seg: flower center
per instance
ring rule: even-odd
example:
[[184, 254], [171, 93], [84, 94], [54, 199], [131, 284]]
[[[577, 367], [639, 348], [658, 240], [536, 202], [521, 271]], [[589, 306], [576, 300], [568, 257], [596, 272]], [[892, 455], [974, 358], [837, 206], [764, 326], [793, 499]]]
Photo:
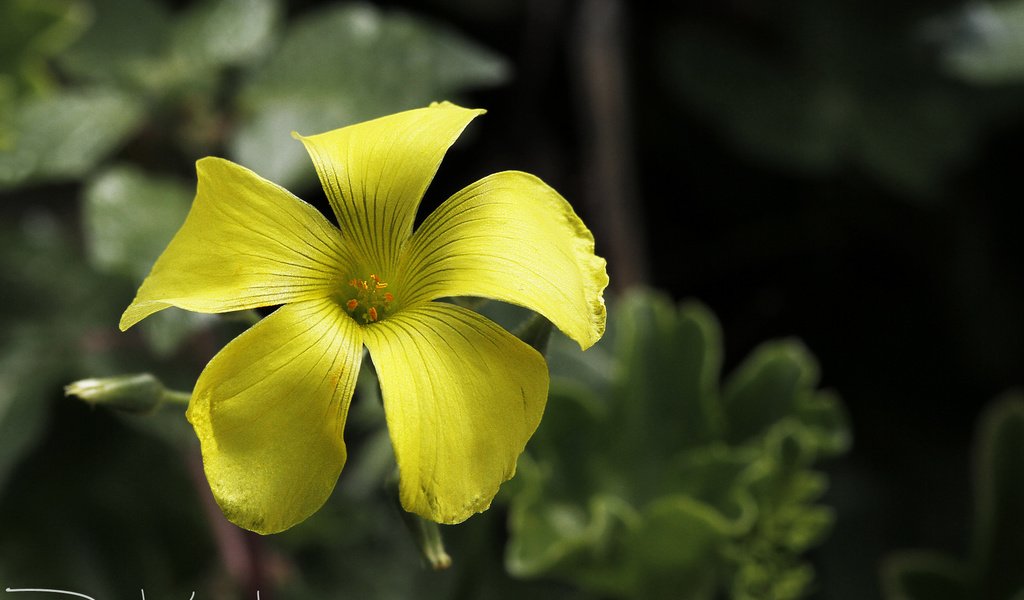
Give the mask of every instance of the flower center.
[[388, 285], [375, 274], [371, 274], [368, 280], [352, 279], [347, 284], [356, 290], [344, 304], [345, 308], [352, 317], [365, 323], [373, 323], [383, 318], [394, 300], [394, 296], [389, 292], [385, 291]]

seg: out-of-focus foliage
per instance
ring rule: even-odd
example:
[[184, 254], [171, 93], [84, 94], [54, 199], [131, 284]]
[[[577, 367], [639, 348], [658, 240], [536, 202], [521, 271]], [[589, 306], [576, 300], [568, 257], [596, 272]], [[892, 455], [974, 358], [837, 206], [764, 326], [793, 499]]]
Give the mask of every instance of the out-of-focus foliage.
[[685, 104], [704, 114], [741, 150], [768, 164], [809, 173], [833, 172], [851, 167], [862, 171], [907, 197], [933, 197], [950, 175], [972, 157], [980, 138], [1004, 116], [1015, 113], [1024, 97], [1020, 92], [998, 97], [960, 85], [947, 71], [969, 82], [1018, 80], [1022, 55], [1020, 2], [1009, 1], [991, 7], [985, 2], [971, 3], [954, 17], [944, 18], [908, 8], [846, 0], [798, 2], [755, 13], [755, 22], [736, 23], [692, 20], [664, 26], [662, 68], [667, 86]]
[[218, 85], [217, 77], [223, 68], [253, 66], [270, 50], [280, 24], [280, 5], [274, 0], [213, 0], [197, 3], [181, 13], [173, 14], [158, 0], [139, 0], [128, 3], [111, 0], [93, 0], [94, 19], [90, 28], [61, 58], [60, 67], [75, 78], [88, 83], [117, 85], [143, 94], [153, 101], [160, 101], [160, 95]]
[[141, 588], [184, 598], [199, 585], [212, 588], [203, 578], [219, 573], [211, 559], [216, 556], [196, 492], [185, 473], [183, 461], [160, 442], [125, 428], [101, 411], [92, 412], [84, 405], [62, 414], [63, 418], [51, 423], [41, 448], [24, 461], [0, 500], [0, 525], [5, 533], [0, 540], [0, 578], [7, 587], [40, 587], [84, 591], [96, 598], [130, 597]]
[[977, 599], [1012, 600], [1024, 597], [1024, 394], [1015, 391], [995, 401], [982, 418], [976, 438], [975, 458], [973, 539], [965, 560], [931, 551], [908, 551], [891, 555], [885, 563], [883, 573], [886, 595], [891, 600], [972, 600]]
[[14, 137], [10, 151], [0, 155], [0, 187], [27, 183], [80, 178], [86, 175], [126, 140], [143, 121], [143, 108], [137, 99], [116, 90], [93, 88], [65, 92], [31, 99], [18, 105], [14, 114]]
[[925, 23], [922, 28], [922, 35], [941, 44], [943, 64], [951, 74], [971, 83], [992, 85], [997, 84], [1020, 83], [1024, 78], [1024, 2], [1017, 0], [1006, 0], [998, 2], [973, 2], [965, 5], [950, 15], [937, 17]]
[[0, 86], [16, 96], [29, 92], [38, 92], [53, 87], [55, 83], [45, 61], [65, 48], [75, 35], [81, 31], [85, 17], [82, 3], [74, 0], [9, 0], [0, 7], [0, 82]]
[[[47, 181], [82, 178], [133, 139], [173, 143], [187, 160], [227, 149], [232, 158], [285, 186], [311, 182], [313, 173], [300, 143], [290, 141], [289, 132], [316, 133], [368, 118], [455, 97], [463, 89], [499, 84], [508, 76], [505, 61], [453, 31], [409, 14], [384, 11], [363, 3], [332, 4], [286, 24], [277, 0], [209, 0], [175, 13], [157, 0], [34, 3], [18, 0], [4, 5], [0, 20], [11, 34], [2, 38], [18, 49], [5, 52], [0, 67], [0, 142], [0, 189]], [[68, 80], [66, 85], [56, 85], [57, 74]]]
[[17, 464], [45, 433], [50, 401], [69, 372], [99, 366], [87, 350], [89, 330], [111, 316], [108, 303], [113, 299], [105, 290], [106, 281], [89, 272], [68, 242], [68, 230], [49, 215], [38, 212], [28, 214], [18, 222], [5, 224], [0, 232], [0, 289], [4, 290], [4, 310], [0, 314], [0, 495]]
[[[71, 0], [11, 0], [0, 4], [0, 150], [8, 150], [13, 142], [14, 111], [19, 99], [43, 93], [51, 89], [56, 84], [45, 63], [46, 59], [62, 50], [82, 27], [84, 18], [82, 5]], [[0, 182], [4, 176], [0, 170]]]
[[[109, 168], [89, 180], [83, 194], [83, 225], [87, 252], [92, 265], [101, 272], [124, 277], [132, 285], [141, 282], [187, 215], [193, 193], [184, 183], [176, 179], [151, 176], [138, 168], [122, 165]], [[181, 342], [210, 322], [210, 317], [184, 311], [164, 311], [142, 325], [141, 331], [155, 353], [166, 356], [176, 349]]]
[[507, 68], [504, 61], [446, 29], [402, 13], [387, 13], [366, 4], [333, 5], [307, 15], [293, 23], [277, 52], [261, 69], [252, 72], [243, 86], [239, 100], [241, 113], [239, 128], [228, 145], [233, 159], [287, 188], [310, 181], [315, 175], [301, 144], [281, 144], [294, 131], [307, 135], [337, 128], [339, 124], [356, 122], [447, 98], [461, 89], [497, 84], [505, 80]]
[[[142, 587], [181, 597], [198, 588], [213, 596], [238, 590], [226, 551], [211, 539], [227, 523], [203, 512], [205, 483], [198, 471], [196, 439], [180, 411], [170, 406], [144, 418], [115, 416], [62, 397], [62, 386], [77, 379], [150, 371], [170, 387], [188, 391], [204, 362], [255, 315], [213, 317], [168, 310], [137, 333], [118, 334], [116, 320], [154, 260], [183, 221], [195, 190], [193, 161], [207, 154], [225, 155], [243, 139], [258, 140], [255, 161], [305, 155], [290, 129], [313, 133], [361, 118], [457, 97], [463, 89], [502, 82], [507, 69], [503, 60], [460, 34], [410, 14], [383, 11], [357, 2], [325, 6], [320, 14], [288, 20], [278, 0], [204, 0], [175, 9], [157, 0], [4, 0], [0, 5], [0, 180], [5, 213], [0, 238], [0, 478], [0, 577], [5, 585], [79, 590], [100, 598], [134, 594]], [[379, 527], [387, 539], [347, 530], [348, 545], [320, 535], [314, 543], [351, 550], [352, 545], [382, 543], [406, 559], [391, 566], [417, 574], [415, 552], [397, 516], [387, 504], [383, 524], [360, 524], [345, 508], [345, 527]], [[307, 570], [293, 569], [281, 577], [300, 598]], [[308, 58], [297, 74], [277, 57]], [[253, 133], [252, 123], [282, 126]], [[278, 76], [293, 76], [285, 86], [274, 88]], [[401, 76], [379, 84], [384, 70]], [[333, 580], [330, 589], [360, 588]], [[368, 568], [356, 582], [376, 580]], [[321, 115], [328, 104], [345, 110]], [[294, 122], [275, 120], [291, 110]], [[301, 552], [317, 552], [295, 539]], [[332, 565], [328, 573], [349, 573]], [[347, 27], [345, 36], [330, 28]]]
[[811, 469], [819, 459], [846, 451], [849, 439], [843, 411], [835, 395], [817, 389], [817, 364], [799, 342], [786, 340], [763, 344], [720, 385], [722, 353], [719, 326], [707, 308], [691, 302], [677, 308], [662, 296], [635, 292], [613, 308], [609, 322], [615, 329], [584, 355], [556, 337], [550, 350], [552, 393], [546, 415], [520, 466], [512, 497], [507, 565], [512, 572], [527, 577], [549, 575], [610, 596], [633, 598], [712, 598], [723, 591], [734, 598], [796, 598], [808, 591], [813, 572], [800, 556], [823, 539], [832, 521], [832, 511], [816, 502], [826, 487], [823, 475]]

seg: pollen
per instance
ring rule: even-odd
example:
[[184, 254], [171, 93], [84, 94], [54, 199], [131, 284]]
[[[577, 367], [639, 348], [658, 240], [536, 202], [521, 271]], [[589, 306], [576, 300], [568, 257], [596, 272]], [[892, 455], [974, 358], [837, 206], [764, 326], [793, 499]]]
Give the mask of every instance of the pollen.
[[393, 293], [380, 291], [388, 287], [388, 283], [384, 281], [376, 274], [370, 274], [367, 280], [355, 278], [348, 281], [348, 287], [352, 288], [348, 294], [348, 298], [344, 305], [348, 313], [354, 318], [366, 324], [377, 322], [386, 315], [395, 299]]

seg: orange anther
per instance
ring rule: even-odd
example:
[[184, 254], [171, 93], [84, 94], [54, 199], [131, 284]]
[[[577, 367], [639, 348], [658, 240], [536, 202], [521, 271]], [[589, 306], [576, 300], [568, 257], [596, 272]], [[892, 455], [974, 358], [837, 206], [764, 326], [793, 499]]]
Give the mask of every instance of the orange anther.
[[369, 322], [373, 322], [377, 321], [378, 317], [378, 313], [376, 309], [376, 308], [371, 306], [368, 310]]
[[354, 311], [358, 306], [358, 301], [355, 299], [350, 299], [346, 304], [347, 310], [350, 312]]
[[388, 292], [384, 294], [384, 299], [386, 303], [391, 303], [394, 299], [393, 294], [392, 294]]

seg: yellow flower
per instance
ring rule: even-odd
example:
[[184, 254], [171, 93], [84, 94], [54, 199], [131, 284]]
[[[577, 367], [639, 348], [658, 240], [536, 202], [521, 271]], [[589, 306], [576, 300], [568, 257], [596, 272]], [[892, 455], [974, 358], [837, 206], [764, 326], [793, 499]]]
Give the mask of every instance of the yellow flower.
[[365, 345], [379, 376], [388, 427], [399, 468], [401, 502], [405, 509], [440, 523], [458, 523], [489, 506], [501, 483], [513, 476], [517, 459], [541, 419], [549, 385], [544, 357], [494, 323], [469, 310], [434, 300], [457, 296], [486, 297], [520, 305], [540, 313], [585, 349], [597, 341], [605, 329], [605, 261], [593, 254], [593, 237], [563, 197], [534, 176], [512, 171], [493, 174], [456, 193], [412, 231], [416, 210], [444, 155], [470, 121], [482, 112], [443, 102], [301, 139], [311, 157], [341, 230], [288, 191], [231, 162], [211, 157], [197, 161], [198, 192], [186, 221], [155, 264], [119, 323], [122, 330], [168, 306], [209, 313], [283, 305], [230, 343], [210, 361], [198, 379], [186, 414], [201, 442], [206, 477], [225, 515], [239, 526], [262, 533], [280, 532], [311, 516], [329, 497], [347, 457], [342, 432]]

